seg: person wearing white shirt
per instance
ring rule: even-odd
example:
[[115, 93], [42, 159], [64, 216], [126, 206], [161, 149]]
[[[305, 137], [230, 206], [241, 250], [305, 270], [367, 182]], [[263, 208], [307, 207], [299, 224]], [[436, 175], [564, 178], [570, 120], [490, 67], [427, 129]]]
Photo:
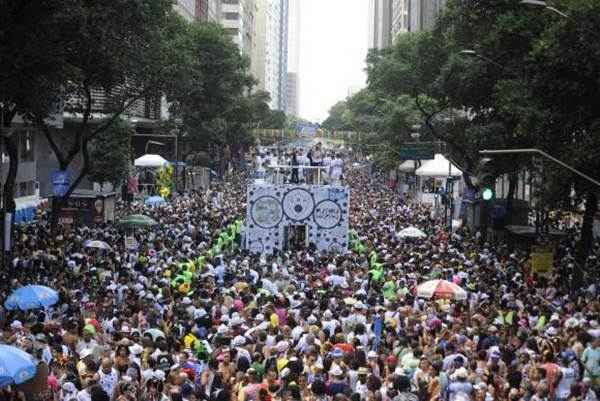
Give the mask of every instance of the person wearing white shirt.
[[113, 367], [112, 362], [110, 358], [103, 358], [101, 366], [98, 371], [99, 379], [99, 383], [103, 390], [107, 393], [109, 397], [112, 397], [115, 391], [116, 387], [118, 383], [119, 377], [118, 371]]
[[340, 155], [336, 153], [336, 155], [331, 161], [329, 168], [329, 176], [332, 184], [336, 185], [340, 185], [344, 167], [344, 163]]

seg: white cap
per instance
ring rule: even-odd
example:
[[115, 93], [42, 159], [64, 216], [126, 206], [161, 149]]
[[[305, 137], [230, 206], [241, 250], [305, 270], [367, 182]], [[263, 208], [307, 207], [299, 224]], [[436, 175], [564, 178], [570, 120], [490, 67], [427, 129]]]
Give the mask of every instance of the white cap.
[[15, 320], [11, 323], [10, 328], [15, 330], [24, 328], [22, 322], [18, 320]]
[[143, 347], [138, 344], [135, 344], [129, 347], [129, 351], [134, 355], [140, 355], [144, 351]]
[[91, 348], [84, 348], [80, 353], [79, 355], [80, 359], [83, 359], [89, 356], [93, 353]]

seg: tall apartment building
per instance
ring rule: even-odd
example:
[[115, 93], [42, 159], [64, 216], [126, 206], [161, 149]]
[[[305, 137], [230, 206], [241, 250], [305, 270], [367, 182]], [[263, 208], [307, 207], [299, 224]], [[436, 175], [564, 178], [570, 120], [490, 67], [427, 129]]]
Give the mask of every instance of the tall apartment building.
[[219, 20], [219, 12], [220, 0], [196, 0], [196, 9], [195, 16], [196, 20], [206, 22], [213, 22]]
[[252, 72], [259, 82], [259, 88], [271, 93], [271, 100], [269, 106], [273, 109], [285, 111], [285, 106], [287, 102], [287, 25], [287, 14], [288, 0], [257, 0], [255, 47], [252, 56]]
[[368, 35], [369, 33], [368, 43], [369, 49], [382, 49], [390, 46], [392, 41], [391, 31], [392, 33], [392, 0], [369, 0], [369, 24]]
[[256, 4], [255, 0], [220, 0], [219, 21], [231, 36], [233, 40], [239, 47], [242, 54], [251, 58], [254, 50], [255, 24], [256, 8]]
[[279, 82], [280, 82], [278, 94], [279, 110], [287, 112], [287, 84], [288, 62], [288, 46], [289, 14], [289, 0], [281, 0], [280, 11], [280, 30], [279, 45], [280, 49], [279, 56]]
[[174, 4], [175, 10], [187, 20], [192, 22], [195, 18], [196, 12], [196, 0], [177, 0]]
[[392, 0], [392, 24], [391, 31], [392, 39], [396, 38], [398, 34], [405, 32], [416, 32], [433, 28], [437, 17], [446, 4], [447, 0]]
[[287, 97], [286, 112], [291, 115], [299, 116], [299, 103], [300, 73], [299, 69], [300, 49], [300, 0], [289, 0], [288, 35], [288, 55], [287, 72], [286, 87]]
[[392, 41], [401, 33], [409, 32], [409, 10], [410, 0], [392, 0], [392, 26], [391, 31], [392, 37]]

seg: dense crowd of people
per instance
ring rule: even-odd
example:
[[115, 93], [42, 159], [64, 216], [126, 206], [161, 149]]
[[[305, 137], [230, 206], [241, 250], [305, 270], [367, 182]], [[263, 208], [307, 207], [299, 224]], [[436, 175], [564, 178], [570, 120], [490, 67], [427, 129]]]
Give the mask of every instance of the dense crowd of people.
[[[183, 195], [164, 206], [120, 205], [119, 214], [143, 213], [159, 221], [158, 227], [134, 231], [138, 250], [126, 249], [123, 230], [111, 224], [79, 228], [53, 236], [44, 222], [19, 227], [13, 262], [0, 281], [0, 301], [18, 286], [33, 283], [47, 285], [60, 291], [60, 301], [48, 310], [0, 311], [1, 341], [20, 347], [49, 366], [46, 392], [24, 395], [17, 386], [0, 389], [3, 399], [154, 401], [370, 401], [567, 400], [596, 401], [600, 382], [600, 334], [597, 271], [600, 248], [596, 245], [588, 262], [585, 286], [572, 290], [568, 278], [574, 266], [572, 237], [557, 245], [555, 269], [549, 275], [539, 278], [529, 269], [526, 252], [510, 250], [504, 244], [486, 243], [481, 236], [460, 228], [449, 235], [427, 206], [406, 203], [379, 178], [358, 170], [343, 173], [351, 189], [351, 226], [367, 249], [339, 254], [316, 253], [312, 248], [252, 256], [234, 241], [215, 255], [213, 245], [223, 229], [245, 214], [245, 174], [236, 174], [205, 192]], [[428, 300], [415, 297], [414, 286], [430, 278], [448, 279], [468, 291], [467, 301]], [[428, 234], [426, 239], [404, 240], [395, 235], [400, 229], [413, 225]], [[102, 240], [111, 245], [111, 250], [93, 250], [82, 247], [87, 239]], [[383, 267], [383, 275], [372, 275], [374, 262]]]

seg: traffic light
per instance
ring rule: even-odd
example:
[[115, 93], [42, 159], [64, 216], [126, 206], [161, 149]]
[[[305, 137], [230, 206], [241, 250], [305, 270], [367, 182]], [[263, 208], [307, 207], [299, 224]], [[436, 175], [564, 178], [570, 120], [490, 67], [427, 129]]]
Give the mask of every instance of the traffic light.
[[477, 180], [482, 199], [485, 201], [492, 201], [495, 197], [495, 185], [496, 177], [494, 165], [494, 160], [490, 158], [484, 158], [479, 161], [477, 172]]

